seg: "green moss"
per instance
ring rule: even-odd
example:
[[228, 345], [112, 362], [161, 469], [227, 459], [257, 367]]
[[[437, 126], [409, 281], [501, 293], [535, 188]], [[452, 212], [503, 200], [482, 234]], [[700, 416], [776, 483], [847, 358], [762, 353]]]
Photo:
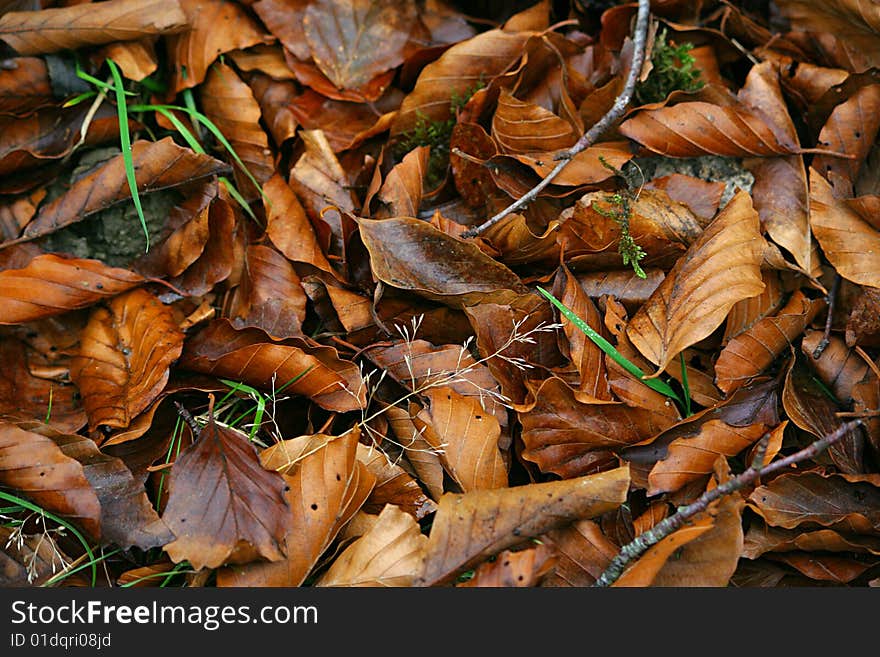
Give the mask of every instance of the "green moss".
[[671, 45], [667, 39], [667, 32], [665, 28], [656, 37], [652, 51], [651, 60], [653, 67], [647, 79], [636, 86], [635, 99], [638, 104], [662, 102], [675, 90], [692, 91], [699, 90], [705, 83], [700, 79], [701, 71], [694, 67], [695, 60], [689, 51], [694, 48], [692, 43], [683, 43], [679, 45]]
[[443, 120], [431, 120], [418, 110], [416, 114], [417, 120], [413, 129], [402, 134], [391, 152], [397, 160], [419, 146], [430, 146], [430, 153], [425, 181], [429, 189], [434, 189], [442, 183], [445, 178], [449, 162], [449, 145], [458, 112], [478, 90], [487, 86], [481, 79], [462, 94], [454, 93], [451, 98], [450, 107], [450, 118]]
[[617, 176], [621, 178], [626, 182], [626, 186], [623, 190], [606, 196], [604, 200], [611, 208], [606, 208], [599, 205], [594, 201], [591, 206], [593, 210], [605, 217], [612, 219], [620, 226], [621, 232], [618, 247], [624, 265], [631, 265], [636, 275], [641, 278], [647, 278], [639, 263], [647, 254], [635, 241], [629, 231], [629, 226], [631, 215], [631, 205], [635, 200], [631, 185], [627, 177], [623, 172], [607, 162], [604, 158], [600, 156], [600, 162]]

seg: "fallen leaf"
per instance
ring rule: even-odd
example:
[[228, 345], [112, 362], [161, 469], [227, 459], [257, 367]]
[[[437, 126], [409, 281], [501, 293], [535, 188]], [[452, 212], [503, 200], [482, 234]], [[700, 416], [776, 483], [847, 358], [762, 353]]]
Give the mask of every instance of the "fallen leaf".
[[619, 546], [607, 537], [596, 522], [584, 519], [576, 521], [565, 527], [553, 530], [541, 537], [541, 541], [546, 541], [554, 550], [556, 561], [553, 571], [546, 576], [541, 585], [547, 587], [585, 587], [592, 586], [610, 564], [619, 551]]
[[543, 578], [555, 568], [555, 558], [551, 549], [545, 545], [540, 544], [535, 546], [516, 551], [506, 550], [500, 553], [494, 561], [484, 563], [478, 566], [472, 578], [456, 585], [459, 587], [488, 588], [517, 588], [538, 586]]
[[629, 472], [626, 466], [611, 471], [564, 481], [530, 484], [503, 489], [482, 490], [460, 495], [447, 493], [440, 500], [427, 545], [425, 571], [413, 584], [417, 586], [441, 585], [448, 582], [460, 572], [491, 555], [576, 520], [595, 517], [622, 504], [629, 484]]
[[384, 220], [358, 219], [361, 238], [370, 253], [370, 265], [375, 278], [391, 286], [415, 292], [426, 298], [455, 307], [469, 306], [479, 302], [505, 303], [528, 291], [515, 273], [488, 256], [472, 243], [459, 240], [439, 231], [428, 223], [415, 218], [404, 217]]
[[[18, 529], [14, 527], [0, 526], [0, 568], [0, 587], [13, 587], [42, 586], [73, 560], [64, 553], [50, 533], [26, 534], [19, 540], [17, 533]], [[83, 581], [82, 586], [88, 586]]]
[[360, 89], [378, 75], [399, 65], [403, 60], [403, 50], [417, 16], [415, 3], [410, 0], [401, 3], [390, 0], [356, 0], [352, 2], [342, 2], [338, 0], [317, 0], [306, 7], [302, 20], [302, 29], [312, 57], [319, 68], [336, 87], [342, 89]]
[[72, 310], [87, 307], [97, 302], [122, 293], [143, 283], [144, 279], [137, 273], [125, 269], [108, 267], [98, 260], [67, 258], [52, 254], [42, 254], [33, 258], [24, 268], [0, 270], [0, 298], [3, 302], [0, 312], [0, 324], [18, 324], [60, 314]]
[[82, 465], [75, 459], [65, 454], [57, 444], [49, 438], [20, 428], [8, 422], [0, 422], [0, 481], [5, 486], [22, 492], [23, 496], [42, 508], [71, 520], [93, 538], [98, 539], [101, 535], [101, 507], [97, 494], [86, 477]]
[[740, 190], [678, 261], [651, 297], [630, 321], [627, 327], [627, 335], [640, 352], [662, 371], [679, 352], [709, 335], [722, 322], [732, 306], [738, 301], [760, 294], [764, 287], [760, 273], [762, 253], [758, 216], [747, 193]]
[[136, 40], [149, 35], [174, 34], [186, 29], [186, 17], [178, 0], [117, 0], [110, 4], [82, 4], [36, 11], [7, 12], [0, 19], [0, 38], [22, 55], [36, 55], [66, 50], [76, 50], [82, 47], [99, 45], [117, 41]]
[[172, 468], [169, 483], [170, 495], [162, 517], [177, 538], [163, 547], [175, 564], [186, 560], [196, 569], [217, 567], [227, 563], [245, 563], [261, 558], [276, 562], [285, 558], [285, 537], [291, 525], [290, 511], [285, 496], [287, 485], [281, 475], [263, 468], [254, 447], [244, 434], [233, 428], [219, 425], [212, 419], [202, 429], [195, 443], [182, 451], [177, 457]]
[[344, 437], [313, 436], [309, 449], [283, 476], [287, 486], [285, 497], [289, 509], [286, 522], [289, 528], [286, 535], [287, 556], [284, 560], [271, 563], [254, 563], [222, 569], [218, 573], [218, 586], [300, 586], [321, 556], [343, 527], [367, 500], [376, 479], [356, 457], [359, 431], [350, 431]]
[[834, 582], [840, 584], [848, 584], [877, 564], [877, 560], [867, 563], [840, 556], [791, 552], [777, 555], [771, 555], [770, 559], [788, 565], [813, 580]]
[[136, 289], [113, 299], [107, 308], [95, 308], [82, 335], [79, 352], [71, 361], [70, 376], [81, 392], [92, 431], [102, 426], [113, 427], [127, 427], [133, 418], [152, 403], [168, 381], [170, 365], [180, 356], [183, 347], [184, 335], [179, 329], [171, 311], [154, 296], [142, 289]]
[[346, 587], [364, 586], [377, 587], [409, 587], [423, 569], [425, 548], [428, 538], [421, 533], [419, 525], [413, 517], [392, 504], [388, 504], [382, 510], [372, 528], [350, 545], [335, 559], [330, 567], [313, 585], [320, 587], [339, 586]]
[[309, 59], [310, 51], [306, 38], [303, 24], [304, 12], [311, 2], [308, 0], [259, 0], [251, 6], [254, 11], [268, 28], [288, 50], [292, 51], [299, 59], [304, 60]]
[[880, 499], [880, 488], [875, 478], [848, 480], [844, 475], [834, 474], [826, 476], [813, 472], [796, 472], [780, 475], [768, 483], [756, 488], [748, 497], [749, 506], [754, 510], [770, 525], [787, 529], [814, 529], [823, 527], [849, 534], [876, 535], [880, 526], [880, 515], [878, 511]]
[[818, 359], [813, 357], [814, 352], [824, 337], [824, 332], [808, 329], [804, 334], [801, 344], [801, 352], [807, 356], [807, 363], [817, 374], [824, 384], [830, 388], [837, 399], [846, 404], [850, 403], [853, 398], [853, 387], [865, 378], [868, 373], [869, 366], [855, 351], [848, 348], [842, 339], [834, 335], [829, 336], [829, 341], [822, 351]]
[[[63, 194], [51, 203], [41, 208], [34, 220], [26, 228], [22, 236], [31, 239], [52, 233], [117, 203], [132, 201], [126, 174], [123, 155], [120, 154], [101, 165], [91, 173], [77, 181]], [[138, 193], [144, 194], [164, 189], [227, 172], [229, 166], [209, 156], [196, 153], [187, 148], [179, 147], [169, 136], [156, 142], [141, 140], [135, 141], [131, 147]]]
[[424, 492], [418, 482], [398, 464], [391, 461], [390, 457], [380, 450], [359, 443], [357, 457], [376, 478], [376, 483], [363, 508], [366, 513], [382, 512], [386, 505], [392, 505], [419, 520], [436, 510], [436, 505]]
[[726, 394], [743, 385], [766, 369], [803, 333], [805, 329], [827, 305], [822, 298], [810, 299], [800, 290], [796, 290], [784, 307], [774, 316], [760, 319], [747, 330], [733, 338], [721, 351], [715, 364], [716, 380], [718, 387]]
[[53, 105], [54, 101], [47, 65], [43, 59], [38, 57], [16, 57], [8, 59], [8, 67], [0, 71], [0, 113], [23, 117], [39, 109]]

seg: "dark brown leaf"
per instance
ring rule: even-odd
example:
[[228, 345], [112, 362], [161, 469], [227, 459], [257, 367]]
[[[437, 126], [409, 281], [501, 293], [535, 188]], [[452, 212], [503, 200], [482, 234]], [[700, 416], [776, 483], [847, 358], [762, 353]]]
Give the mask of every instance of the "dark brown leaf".
[[261, 558], [276, 562], [285, 558], [285, 537], [291, 525], [290, 511], [285, 496], [287, 486], [281, 475], [263, 468], [253, 445], [249, 443], [246, 435], [232, 428], [218, 425], [213, 419], [202, 429], [195, 443], [184, 450], [175, 460], [169, 481], [170, 495], [162, 518], [178, 538], [165, 546], [165, 550], [176, 563], [186, 560], [195, 568], [215, 568], [227, 563], [246, 563]]

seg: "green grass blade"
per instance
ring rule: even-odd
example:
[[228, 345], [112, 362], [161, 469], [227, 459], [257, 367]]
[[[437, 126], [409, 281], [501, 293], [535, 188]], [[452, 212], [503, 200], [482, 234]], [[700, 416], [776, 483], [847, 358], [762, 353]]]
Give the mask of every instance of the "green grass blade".
[[94, 97], [98, 95], [98, 93], [94, 91], [89, 91], [80, 94], [76, 96], [65, 102], [62, 106], [62, 108], [69, 108], [75, 106], [88, 99]]
[[121, 75], [118, 68], [114, 62], [108, 58], [107, 62], [114, 81], [114, 90], [116, 95], [121, 145], [126, 176], [132, 197], [146, 240], [146, 247], [145, 251], [149, 252], [150, 242], [150, 237], [148, 228], [141, 204], [139, 195], [134, 167], [128, 123], [128, 110], [125, 100], [125, 92]]
[[[260, 426], [265, 412], [266, 402], [264, 396], [258, 391], [252, 387], [242, 383], [224, 379], [220, 381], [234, 390], [245, 394], [254, 400], [256, 404], [256, 409], [252, 426], [249, 436], [249, 440], [253, 441]], [[251, 413], [251, 408], [230, 424], [232, 426]]]
[[681, 373], [681, 383], [684, 394], [684, 405], [685, 415], [688, 417], [692, 415], [691, 400], [691, 395], [688, 381], [687, 368], [683, 351], [679, 353]]
[[610, 343], [545, 289], [538, 287], [537, 289], [570, 321], [586, 335], [605, 353], [628, 372], [636, 377], [645, 385], [677, 401], [684, 406], [675, 391], [665, 382], [657, 378], [650, 379], [640, 368], [625, 357]]
[[72, 533], [82, 545], [89, 556], [90, 563], [92, 570], [91, 580], [93, 588], [97, 584], [97, 564], [94, 553], [92, 549], [82, 534], [71, 524], [59, 517], [24, 499], [8, 493], [0, 491], [0, 500], [12, 503], [34, 512], [38, 513], [64, 527]]

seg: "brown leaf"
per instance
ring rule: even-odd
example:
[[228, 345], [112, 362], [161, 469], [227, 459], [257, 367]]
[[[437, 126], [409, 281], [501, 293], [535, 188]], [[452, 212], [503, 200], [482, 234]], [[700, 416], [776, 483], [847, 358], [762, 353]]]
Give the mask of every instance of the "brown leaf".
[[666, 429], [677, 420], [677, 413], [672, 409], [672, 415], [663, 416], [643, 409], [630, 407], [619, 403], [587, 404], [577, 401], [572, 390], [555, 376], [540, 383], [534, 392], [535, 402], [533, 409], [518, 414], [522, 426], [523, 458], [538, 465], [542, 472], [552, 472], [566, 478], [580, 476], [593, 466], [590, 452], [607, 449], [618, 450], [647, 439]]
[[[359, 431], [351, 431], [340, 437], [318, 435], [309, 437], [308, 449], [283, 476], [288, 488], [285, 497], [290, 508], [287, 512], [289, 530], [286, 535], [287, 555], [285, 560], [272, 563], [251, 563], [238, 568], [225, 568], [218, 572], [218, 586], [300, 586], [321, 556], [342, 528], [367, 500], [376, 479], [356, 457]], [[267, 457], [263, 462], [265, 467], [273, 467]]]
[[503, 153], [516, 154], [559, 151], [569, 148], [578, 140], [581, 131], [579, 126], [539, 105], [518, 99], [506, 90], [502, 89], [499, 94], [497, 105], [492, 121], [492, 134]]
[[796, 290], [787, 303], [775, 316], [762, 318], [747, 330], [733, 338], [721, 351], [715, 364], [716, 379], [718, 387], [727, 394], [746, 383], [752, 378], [765, 370], [803, 333], [805, 329], [827, 305], [822, 298], [810, 299], [800, 290]]
[[391, 127], [391, 135], [396, 136], [411, 130], [416, 124], [420, 115], [424, 115], [428, 121], [447, 120], [453, 95], [462, 96], [478, 82], [485, 82], [504, 71], [521, 55], [523, 47], [529, 36], [527, 32], [510, 32], [498, 29], [494, 29], [482, 33], [449, 48], [436, 60], [423, 68], [412, 91], [404, 100]]
[[0, 417], [13, 420], [29, 420], [35, 417], [49, 417], [50, 425], [62, 431], [76, 432], [87, 424], [87, 418], [80, 399], [79, 393], [74, 385], [34, 376], [31, 372], [28, 363], [29, 353], [25, 344], [5, 336], [0, 341]]
[[338, 0], [315, 0], [305, 10], [302, 22], [304, 35], [314, 62], [333, 84], [340, 89], [360, 89], [378, 75], [399, 65], [403, 60], [403, 50], [416, 18], [415, 2], [407, 1], [402, 3], [391, 0], [356, 0], [352, 3]]
[[286, 48], [294, 53], [301, 61], [310, 58], [310, 51], [305, 36], [303, 21], [305, 10], [311, 2], [307, 0], [260, 0], [251, 5], [254, 11], [262, 21]]
[[856, 535], [846, 535], [830, 529], [821, 529], [810, 531], [805, 531], [798, 529], [784, 529], [768, 525], [759, 520], [753, 520], [745, 537], [743, 556], [750, 559], [754, 559], [768, 552], [784, 552], [800, 550], [806, 552], [844, 552], [880, 555], [880, 538], [874, 536]]
[[22, 55], [36, 55], [97, 45], [118, 41], [135, 40], [151, 35], [174, 34], [186, 29], [186, 18], [178, 0], [117, 0], [111, 3], [81, 4], [64, 7], [22, 12], [7, 12], [0, 19], [0, 38]]
[[178, 326], [171, 311], [154, 296], [142, 289], [136, 289], [113, 299], [107, 308], [96, 308], [92, 313], [89, 322], [82, 335], [79, 353], [71, 361], [70, 376], [81, 392], [92, 431], [100, 426], [127, 427], [133, 418], [152, 403], [168, 381], [170, 365], [181, 355], [184, 337]]
[[828, 581], [840, 584], [846, 584], [852, 581], [877, 564], [877, 560], [867, 563], [840, 556], [791, 552], [778, 555], [771, 555], [770, 559], [790, 566], [811, 579], [819, 581]]
[[426, 222], [415, 218], [403, 217], [383, 220], [358, 219], [360, 235], [370, 254], [370, 264], [375, 278], [391, 286], [415, 292], [427, 298], [454, 307], [460, 307], [482, 302], [506, 303], [527, 290], [516, 274], [485, 254], [474, 244], [456, 239], [441, 232]]
[[802, 156], [789, 156], [785, 157], [753, 158], [744, 161], [744, 165], [753, 175], [754, 179], [751, 194], [763, 227], [774, 242], [791, 253], [796, 264], [803, 270], [812, 275], [820, 264], [810, 232], [810, 200], [805, 167]]
[[424, 193], [423, 184], [428, 168], [430, 147], [421, 146], [408, 153], [399, 164], [394, 166], [385, 178], [381, 188], [375, 197], [383, 204], [377, 211], [371, 213], [371, 218], [378, 219], [406, 216], [417, 217]]
[[186, 88], [196, 87], [204, 81], [209, 66], [223, 53], [268, 42], [270, 35], [266, 35], [259, 24], [246, 9], [238, 3], [227, 0], [178, 0], [186, 16], [187, 31], [168, 38], [166, 47], [174, 66], [170, 86], [174, 94]]
[[164, 545], [175, 538], [154, 509], [141, 482], [137, 481], [123, 461], [118, 458], [104, 454], [92, 440], [78, 435], [59, 432], [41, 423], [30, 422], [19, 425], [22, 429], [47, 438], [54, 442], [65, 455], [74, 459], [81, 464], [83, 473], [96, 494], [100, 505], [101, 541], [105, 544], [112, 544], [127, 550], [133, 546], [145, 550]]
[[[261, 114], [260, 107], [251, 90], [230, 66], [217, 62], [209, 68], [205, 81], [199, 88], [202, 110], [226, 138], [251, 175], [262, 185], [275, 174], [274, 161], [267, 136], [260, 124]], [[235, 183], [246, 200], [259, 199], [260, 192], [238, 166], [234, 170]]]
[[[568, 261], [579, 269], [600, 269], [624, 267], [618, 250], [623, 228], [613, 215], [622, 209], [609, 194], [602, 192], [589, 192], [579, 199], [575, 205], [561, 213], [560, 217], [564, 222], [557, 235], [557, 239]], [[632, 238], [648, 255], [640, 263], [646, 267], [670, 267], [704, 231], [700, 223], [686, 207], [674, 201], [663, 190], [643, 190], [630, 206], [629, 231]]]
[[[15, 587], [42, 586], [73, 560], [64, 553], [51, 533], [45, 532], [34, 534], [26, 534], [19, 540], [18, 528], [7, 526], [0, 526], [0, 578], [0, 586], [7, 588]], [[70, 575], [75, 578], [76, 574]]]
[[101, 507], [97, 494], [84, 473], [82, 464], [72, 457], [65, 454], [53, 440], [34, 432], [25, 430], [7, 422], [0, 422], [0, 484], [18, 492], [42, 508], [70, 519], [95, 539], [101, 537]]
[[[789, 366], [782, 395], [782, 402], [789, 419], [797, 426], [818, 438], [825, 436], [834, 431], [843, 424], [843, 420], [837, 416], [838, 404], [831, 400], [813, 376], [800, 357], [793, 357]], [[828, 449], [827, 455], [841, 471], [849, 473], [864, 472], [864, 436], [861, 430], [857, 427], [850, 430], [838, 441]]]
[[[697, 515], [688, 525], [668, 536], [649, 550], [641, 559], [627, 569], [613, 586], [696, 587], [726, 587], [736, 569], [743, 544], [742, 513], [745, 502], [739, 495], [725, 495], [706, 512]], [[722, 467], [727, 468], [725, 460]]]
[[495, 416], [485, 410], [476, 398], [461, 395], [450, 387], [438, 387], [426, 391], [423, 395], [430, 405], [413, 420], [418, 428], [426, 427], [421, 436], [433, 447], [439, 451], [441, 463], [463, 492], [506, 487], [508, 483], [507, 468], [499, 446], [500, 426]]
[[419, 411], [418, 405], [412, 403], [408, 410], [397, 406], [384, 406], [384, 412], [391, 430], [396, 438], [395, 443], [402, 447], [406, 459], [412, 467], [419, 481], [426, 489], [433, 499], [439, 499], [444, 491], [444, 469], [438, 453], [421, 435], [414, 421]]
[[873, 346], [880, 343], [880, 289], [864, 286], [847, 320], [845, 337], [847, 346]]
[[645, 189], [659, 189], [665, 191], [671, 199], [686, 206], [700, 221], [706, 223], [713, 218], [720, 206], [722, 197], [726, 186], [723, 181], [709, 181], [678, 173], [673, 173], [666, 176], [658, 177], [646, 182], [644, 186]]
[[0, 298], [3, 302], [0, 308], [0, 324], [19, 324], [89, 306], [99, 301], [112, 297], [141, 284], [144, 280], [140, 275], [126, 269], [108, 267], [98, 260], [67, 258], [52, 254], [37, 255], [24, 268], [0, 270]]
[[[47, 107], [23, 118], [0, 116], [0, 175], [11, 178], [23, 171], [45, 166], [48, 160], [55, 160], [67, 156], [81, 140], [84, 126], [86, 126], [86, 136], [82, 146], [95, 146], [119, 139], [119, 122], [117, 112], [107, 103], [98, 108], [91, 120], [87, 121], [89, 110], [87, 103], [70, 108]], [[28, 171], [28, 180], [22, 180], [20, 190], [14, 187], [12, 191], [27, 191], [33, 187], [34, 171]], [[137, 125], [130, 120], [129, 124], [132, 129]]]
[[815, 236], [828, 260], [842, 277], [857, 284], [880, 288], [880, 234], [858, 214], [842, 201], [834, 196], [832, 186], [816, 170], [811, 168], [810, 175], [810, 221]]
[[694, 157], [708, 155], [736, 157], [787, 155], [801, 153], [801, 148], [797, 144], [787, 140], [782, 142], [763, 118], [740, 106], [721, 106], [701, 101], [690, 101], [650, 110], [642, 110], [621, 124], [620, 132], [655, 153], [670, 157]]
[[264, 191], [267, 216], [267, 234], [274, 245], [291, 261], [307, 263], [325, 272], [334, 273], [318, 241], [313, 228], [297, 196], [280, 175], [276, 174], [263, 187]]
[[506, 550], [500, 553], [494, 561], [481, 564], [476, 570], [473, 577], [457, 586], [462, 587], [489, 588], [517, 588], [538, 586], [546, 574], [554, 569], [556, 560], [551, 549], [542, 543], [536, 546], [516, 551]]
[[619, 551], [619, 546], [604, 535], [598, 524], [591, 520], [579, 520], [566, 527], [553, 530], [541, 537], [554, 549], [556, 560], [554, 570], [542, 582], [543, 587], [587, 587], [592, 585], [610, 564]]
[[564, 481], [530, 484], [504, 489], [474, 491], [463, 495], [446, 494], [441, 498], [428, 541], [425, 571], [413, 584], [427, 586], [445, 584], [461, 571], [492, 555], [573, 521], [595, 517], [615, 508], [624, 502], [629, 482], [629, 471], [626, 466], [611, 471]]
[[[295, 138], [299, 123], [291, 105], [297, 94], [298, 87], [295, 82], [287, 80], [275, 80], [268, 76], [260, 73], [253, 73], [246, 79], [260, 107], [261, 113], [269, 135], [276, 146], [280, 148], [289, 140]], [[244, 67], [239, 63], [239, 70]]]
[[419, 525], [412, 516], [389, 503], [383, 508], [375, 524], [365, 533], [336, 557], [330, 567], [313, 585], [320, 587], [336, 586], [349, 587], [361, 586], [380, 587], [409, 587], [417, 576], [422, 572], [426, 545], [428, 538], [421, 533]]
[[416, 480], [399, 465], [391, 461], [387, 454], [377, 449], [359, 443], [357, 457], [376, 478], [376, 483], [362, 510], [368, 513], [382, 512], [386, 505], [392, 505], [419, 520], [436, 510], [436, 505], [423, 491]]
[[294, 336], [302, 336], [302, 324], [305, 319], [307, 299], [299, 278], [290, 262], [270, 246], [256, 244], [247, 246], [242, 282], [233, 292], [228, 313], [234, 328], [256, 327], [262, 329], [274, 339], [281, 339]]
[[0, 71], [0, 113], [18, 116], [25, 116], [39, 109], [53, 105], [55, 101], [52, 92], [47, 66], [44, 60], [38, 57], [17, 57], [8, 59], [8, 67]]
[[758, 217], [746, 192], [740, 190], [680, 259], [651, 297], [632, 319], [627, 328], [627, 335], [640, 352], [662, 371], [679, 352], [709, 335], [722, 322], [732, 306], [742, 299], [758, 295], [764, 288], [760, 272], [763, 239], [760, 234]]
[[253, 445], [249, 443], [246, 435], [232, 428], [219, 425], [212, 419], [201, 431], [196, 442], [178, 454], [171, 471], [169, 486], [171, 492], [162, 518], [178, 538], [165, 546], [165, 550], [176, 564], [187, 559], [195, 569], [217, 567], [227, 563], [246, 563], [260, 558], [276, 562], [285, 558], [285, 537], [291, 525], [290, 511], [285, 499], [286, 483], [280, 475], [263, 468]]
[[[28, 225], [23, 234], [30, 239], [46, 235], [85, 218], [116, 203], [131, 202], [131, 194], [127, 179], [123, 156], [120, 154], [101, 165], [91, 173], [75, 182], [66, 192], [51, 203], [41, 208], [35, 219]], [[168, 188], [226, 172], [229, 166], [213, 158], [176, 145], [170, 136], [155, 142], [139, 140], [132, 143], [132, 154], [138, 191], [143, 194]]]
[[853, 159], [824, 156], [815, 157], [810, 166], [831, 182], [837, 198], [848, 198], [854, 195], [854, 187], [860, 172], [873, 145], [880, 126], [880, 83], [862, 87], [846, 100], [835, 107], [818, 137], [818, 144], [833, 151], [854, 155]]
[[112, 59], [118, 66], [123, 76], [130, 80], [141, 81], [155, 72], [159, 65], [155, 47], [155, 36], [135, 41], [119, 41], [109, 44], [97, 52], [95, 56], [100, 63], [105, 59]]
[[745, 299], [735, 304], [730, 311], [725, 322], [725, 328], [721, 343], [726, 345], [731, 339], [743, 333], [752, 327], [757, 321], [777, 313], [785, 300], [785, 294], [779, 272], [775, 270], [763, 269], [762, 278], [765, 286], [763, 291], [757, 296]]
[[638, 277], [632, 270], [609, 271], [602, 271], [586, 273], [576, 273], [575, 278], [586, 295], [596, 299], [605, 295], [613, 297], [628, 309], [636, 309], [645, 303], [651, 295], [665, 278], [665, 273], [660, 269], [644, 268], [646, 278]]
[[779, 475], [769, 483], [756, 488], [748, 498], [749, 506], [762, 516], [769, 525], [790, 529], [797, 527], [805, 529], [824, 527], [846, 533], [876, 535], [880, 529], [880, 488], [876, 479], [855, 478], [851, 482], [844, 475], [834, 474], [826, 476], [812, 472], [797, 472]]
[[732, 457], [742, 452], [759, 440], [769, 427], [762, 423], [748, 425], [740, 427], [727, 424], [718, 420], [709, 420], [701, 425], [699, 432], [695, 435], [677, 438], [668, 445], [666, 458], [657, 462], [651, 470], [648, 480], [649, 484], [647, 494], [651, 496], [680, 489], [689, 482], [697, 480], [713, 471], [715, 462], [719, 456]]
[[850, 403], [853, 398], [853, 387], [865, 378], [868, 373], [869, 365], [856, 353], [847, 347], [842, 339], [834, 335], [829, 336], [829, 342], [822, 351], [818, 359], [813, 357], [813, 353], [823, 338], [823, 331], [809, 330], [805, 332], [801, 345], [801, 350], [807, 357], [807, 361], [810, 366], [817, 374], [824, 384], [830, 388], [837, 399], [846, 404]]

